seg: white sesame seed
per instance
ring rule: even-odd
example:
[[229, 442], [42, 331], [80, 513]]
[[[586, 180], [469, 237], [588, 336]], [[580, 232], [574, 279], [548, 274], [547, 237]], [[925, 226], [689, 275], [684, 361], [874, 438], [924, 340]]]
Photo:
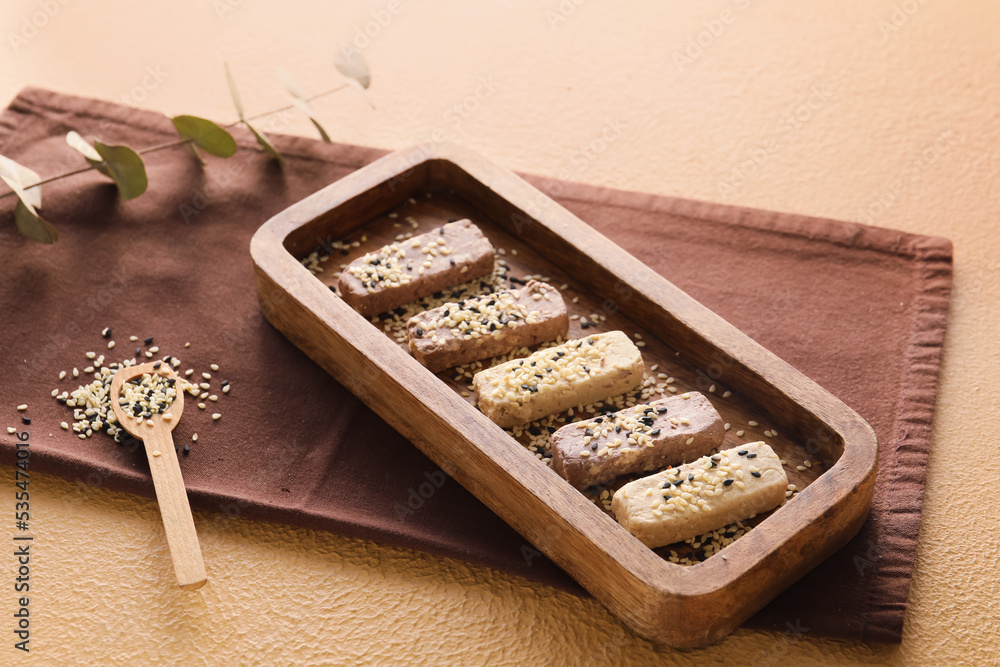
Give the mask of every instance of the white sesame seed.
[[72, 375], [74, 378], [79, 377], [79, 371], [78, 369], [74, 367], [72, 371]]
[[738, 430], [736, 433], [737, 436], [741, 437], [743, 436], [745, 432], [742, 430]]
[[213, 420], [217, 420], [221, 418], [222, 415], [219, 413], [215, 413], [211, 416]]
[[210, 365], [210, 369], [213, 371], [217, 371], [220, 369], [219, 368], [218, 364], [213, 364], [215, 363], [211, 364]]
[[191, 375], [195, 372], [194, 371], [193, 369], [188, 369], [184, 371], [184, 374], [186, 377]]
[[203, 379], [210, 380], [212, 376], [211, 375], [210, 373], [204, 372], [202, 374]]
[[795, 468], [799, 471], [805, 471], [807, 467], [800, 465]]
[[63, 430], [69, 430], [69, 426], [66, 421], [60, 423], [60, 425]]
[[91, 351], [89, 352], [87, 352], [85, 356], [89, 359], [93, 359], [96, 357], [96, 353], [95, 353]]
[[158, 457], [162, 456], [162, 454], [159, 450], [155, 450], [151, 453], [154, 457]]
[[731, 424], [729, 423], [725, 423], [724, 426], [724, 430], [728, 431], [731, 427]]
[[7, 430], [8, 434], [13, 434], [17, 432], [16, 428], [12, 427], [7, 427]]
[[184, 346], [185, 348], [189, 348], [191, 344], [189, 343], [191, 342], [186, 342]]
[[228, 394], [230, 389], [230, 385], [227, 384], [222, 390], [224, 394], [225, 393]]
[[722, 395], [723, 398], [729, 398], [731, 395], [731, 391], [726, 390]]
[[130, 342], [134, 342], [138, 341], [138, 337], [134, 335], [133, 335], [129, 337]]
[[755, 427], [759, 425], [757, 421], [751, 420], [747, 422], [749, 426]]
[[198, 403], [197, 406], [198, 408], [203, 410], [206, 409], [206, 404], [204, 403]]
[[[210, 395], [209, 397], [208, 395], [208, 400], [214, 402], [218, 400], [218, 396], [216, 395]], [[467, 391], [466, 394], [467, 396]]]
[[24, 411], [28, 408], [27, 404], [22, 404], [18, 406], [17, 405], [17, 410], [20, 411]]

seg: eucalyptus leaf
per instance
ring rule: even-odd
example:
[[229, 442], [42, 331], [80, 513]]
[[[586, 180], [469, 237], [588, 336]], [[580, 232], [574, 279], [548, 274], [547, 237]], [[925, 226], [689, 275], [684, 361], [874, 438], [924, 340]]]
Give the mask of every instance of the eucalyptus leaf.
[[314, 118], [310, 116], [310, 120], [313, 124], [319, 133], [323, 141], [327, 143], [332, 143], [332, 140], [328, 134], [318, 121]]
[[276, 67], [276, 75], [286, 87], [293, 97], [292, 104], [306, 115], [317, 129], [323, 141], [327, 143], [333, 143], [325, 130], [319, 122], [302, 88], [287, 73], [283, 68]]
[[88, 143], [75, 131], [70, 131], [66, 137], [67, 144], [79, 152], [91, 163], [102, 161], [101, 157], [93, 147]]
[[29, 204], [36, 208], [41, 208], [41, 187], [27, 188], [41, 181], [40, 177], [35, 171], [4, 156], [0, 155], [0, 175], [17, 184], [22, 190]]
[[334, 55], [334, 64], [338, 71], [346, 78], [364, 90], [369, 88], [371, 81], [371, 74], [367, 63], [361, 54], [353, 48], [345, 45]]
[[4, 174], [0, 174], [0, 178], [12, 189], [19, 200], [15, 208], [15, 222], [20, 233], [26, 237], [39, 242], [49, 244], [54, 243], [58, 238], [58, 233], [54, 226], [39, 215], [30, 195], [21, 187], [20, 183]]
[[291, 94], [294, 97], [305, 102], [307, 97], [304, 91], [292, 77], [281, 67], [275, 67], [275, 73], [278, 78], [285, 86]]
[[95, 139], [94, 147], [108, 169], [110, 177], [115, 181], [122, 199], [129, 200], [139, 196], [146, 191], [148, 184], [147, 176], [142, 158], [131, 148], [121, 145], [107, 145]]
[[108, 167], [103, 161], [97, 151], [89, 144], [75, 131], [70, 131], [67, 135], [66, 139], [69, 146], [81, 153], [87, 162], [102, 174], [112, 179], [113, 177]]
[[241, 98], [237, 87], [228, 64], [229, 63], [224, 63], [228, 85], [234, 105], [241, 120], [245, 120], [245, 114]]
[[280, 153], [267, 137], [263, 133], [259, 131], [249, 123], [245, 121], [243, 121], [246, 126], [253, 134], [258, 142], [264, 149], [268, 153], [273, 157], [277, 159], [283, 167], [285, 163], [283, 157]]
[[189, 115], [180, 115], [171, 119], [174, 126], [181, 138], [192, 140], [193, 145], [211, 155], [226, 158], [231, 157], [237, 150], [236, 142], [230, 133], [215, 123], [209, 120]]

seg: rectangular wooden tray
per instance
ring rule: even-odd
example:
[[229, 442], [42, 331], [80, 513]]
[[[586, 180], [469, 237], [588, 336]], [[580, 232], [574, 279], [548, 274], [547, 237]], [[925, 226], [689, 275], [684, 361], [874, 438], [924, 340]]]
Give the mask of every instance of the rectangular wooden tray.
[[[697, 647], [719, 640], [856, 534], [870, 508], [877, 463], [877, 442], [870, 426], [843, 403], [720, 318], [513, 173], [465, 149], [449, 144], [429, 144], [389, 155], [310, 196], [266, 222], [250, 243], [262, 311], [275, 327], [574, 578], [638, 635], [675, 647]], [[513, 434], [498, 427], [476, 409], [467, 384], [471, 375], [446, 371], [436, 376], [419, 364], [391, 334], [399, 330], [391, 317], [373, 323], [353, 310], [332, 291], [340, 264], [382, 245], [469, 216], [503, 253], [508, 276], [537, 275], [561, 288], [571, 313], [587, 318], [586, 332], [575, 318], [569, 337], [618, 329], [641, 336], [643, 356], [655, 390], [703, 391], [731, 425], [725, 447], [765, 439], [788, 464], [785, 470], [800, 490], [780, 508], [757, 519], [757, 526], [715, 555], [693, 565], [675, 564], [689, 554], [669, 548], [652, 551], [617, 524], [607, 510], [599, 488], [580, 493], [547, 467], [543, 451], [529, 450], [530, 433]], [[318, 250], [326, 270], [315, 274], [299, 260]], [[317, 254], [306, 265], [317, 266]]]

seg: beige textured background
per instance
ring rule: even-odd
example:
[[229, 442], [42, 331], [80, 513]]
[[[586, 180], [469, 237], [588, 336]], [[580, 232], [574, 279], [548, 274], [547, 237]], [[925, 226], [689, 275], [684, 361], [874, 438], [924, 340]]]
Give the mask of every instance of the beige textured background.
[[[814, 665], [835, 663], [997, 664], [1000, 629], [996, 525], [1000, 496], [984, 489], [998, 477], [1000, 280], [1000, 236], [997, 232], [1000, 161], [1000, 56], [997, 49], [1000, 3], [986, 0], [725, 0], [650, 2], [551, 0], [539, 2], [266, 2], [262, 0], [91, 0], [4, 0], [0, 8], [0, 104], [28, 84], [160, 110], [232, 119], [221, 63], [229, 60], [251, 113], [287, 104], [271, 68], [281, 64], [311, 93], [337, 85], [330, 54], [380, 12], [390, 19], [363, 48], [374, 72], [373, 111], [352, 91], [315, 103], [334, 139], [396, 149], [428, 138], [435, 128], [517, 170], [609, 186], [833, 217], [951, 238], [955, 243], [955, 287], [917, 564], [903, 645], [889, 648], [740, 631], [719, 646], [691, 653], [661, 652], [631, 636], [598, 604], [456, 562], [326, 534], [203, 514], [196, 516], [212, 581], [199, 595], [175, 591], [155, 506], [147, 501], [42, 476], [33, 481], [37, 550], [34, 571], [32, 652], [28, 661], [10, 647], [9, 621], [0, 625], [0, 664], [145, 664], [155, 660], [193, 664], [347, 664], [394, 661], [400, 664], [688, 664], [730, 660]], [[264, 129], [311, 135], [307, 121], [283, 115]], [[972, 461], [983, 470], [972, 480], [956, 474], [955, 460]], [[14, 594], [4, 592], [0, 609], [8, 609]]]

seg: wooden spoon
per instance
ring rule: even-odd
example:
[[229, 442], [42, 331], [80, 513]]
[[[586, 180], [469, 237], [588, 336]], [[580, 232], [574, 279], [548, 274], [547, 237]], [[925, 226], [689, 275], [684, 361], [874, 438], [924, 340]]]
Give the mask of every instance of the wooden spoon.
[[111, 404], [120, 426], [134, 437], [143, 441], [178, 583], [183, 590], [196, 590], [206, 583], [207, 577], [195, 527], [171, 434], [183, 412], [183, 392], [178, 389], [176, 397], [166, 412], [154, 415], [141, 423], [119, 405], [123, 384], [144, 374], [159, 375], [177, 380], [172, 368], [166, 362], [159, 362], [159, 368], [154, 368], [154, 362], [119, 369], [115, 374], [111, 387]]

